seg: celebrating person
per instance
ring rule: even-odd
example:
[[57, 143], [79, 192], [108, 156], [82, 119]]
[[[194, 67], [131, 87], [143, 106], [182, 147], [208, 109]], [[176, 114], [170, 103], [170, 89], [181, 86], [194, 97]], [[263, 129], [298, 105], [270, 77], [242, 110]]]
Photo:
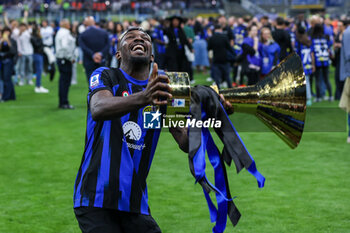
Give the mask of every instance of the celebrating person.
[[31, 36], [26, 23], [21, 23], [19, 29], [20, 27], [20, 32], [17, 40], [19, 63], [19, 73], [21, 77], [21, 81], [20, 79], [19, 83], [20, 87], [26, 83], [30, 85], [34, 84], [33, 83], [32, 79], [33, 63], [33, 47], [30, 40]]
[[[167, 105], [167, 99], [171, 98], [168, 76], [158, 75], [157, 64], [153, 65], [152, 73], [149, 77], [151, 64], [153, 60], [151, 37], [140, 28], [130, 28], [122, 35], [118, 44], [118, 50], [116, 54], [120, 68], [111, 68], [101, 67], [93, 72], [89, 84], [86, 141], [85, 149], [81, 165], [78, 172], [74, 189], [74, 202], [75, 214], [82, 232], [102, 232], [106, 233], [119, 232], [131, 233], [154, 232], [161, 232], [159, 227], [150, 214], [148, 200], [146, 180], [155, 151], [160, 133], [160, 129], [147, 129], [143, 127], [143, 112], [155, 105]], [[182, 150], [188, 153], [188, 146], [187, 129], [171, 128], [170, 131]]]
[[[159, 136], [161, 130], [143, 129], [143, 112], [146, 106], [153, 104], [158, 105], [167, 104], [167, 98], [171, 98], [168, 76], [157, 75], [157, 65], [154, 65], [151, 77], [149, 77], [150, 65], [153, 60], [151, 39], [149, 35], [140, 28], [131, 28], [121, 36], [116, 56], [120, 65], [120, 69], [102, 67], [94, 71], [90, 79], [90, 90], [88, 96], [88, 114], [85, 150], [81, 166], [78, 173], [75, 185], [74, 202], [75, 213], [82, 232], [90, 232], [94, 229], [104, 233], [119, 232], [135, 233], [150, 232], [161, 232], [157, 224], [150, 214], [148, 203], [146, 180], [153, 157]], [[181, 149], [186, 150], [185, 134], [173, 134]]]

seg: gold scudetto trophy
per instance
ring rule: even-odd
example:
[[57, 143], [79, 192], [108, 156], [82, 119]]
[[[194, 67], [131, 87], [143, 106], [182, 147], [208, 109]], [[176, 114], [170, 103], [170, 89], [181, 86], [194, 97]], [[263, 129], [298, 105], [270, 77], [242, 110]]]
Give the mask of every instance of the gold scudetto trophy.
[[[255, 85], [243, 87], [238, 87], [220, 90], [215, 86], [211, 86], [218, 94], [222, 94], [233, 106], [235, 112], [239, 112], [253, 114], [275, 133], [287, 144], [293, 149], [297, 147], [301, 139], [304, 127], [306, 112], [306, 82], [302, 64], [300, 58], [296, 53], [292, 53], [277, 66], [262, 80]], [[190, 108], [191, 88], [188, 74], [184, 72], [165, 72], [170, 79], [171, 93], [173, 97], [168, 103], [166, 115], [178, 119], [189, 114]]]

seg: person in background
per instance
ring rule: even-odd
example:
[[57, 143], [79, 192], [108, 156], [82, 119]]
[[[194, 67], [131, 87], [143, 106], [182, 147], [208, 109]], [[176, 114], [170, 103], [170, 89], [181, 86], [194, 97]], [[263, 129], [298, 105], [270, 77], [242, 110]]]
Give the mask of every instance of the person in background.
[[[16, 40], [16, 46], [17, 48], [17, 43], [20, 31], [19, 30], [19, 24], [17, 20], [13, 19], [10, 20], [9, 21], [7, 12], [3, 12], [3, 15], [5, 26], [9, 27], [11, 31], [11, 40], [12, 38], [15, 42]], [[15, 85], [17, 85], [20, 78], [19, 71], [19, 65], [17, 53], [14, 59], [14, 70], [13, 81]], [[24, 13], [24, 16], [23, 21], [26, 22], [27, 18], [27, 13]]]
[[[237, 56], [241, 55], [242, 51], [242, 46], [244, 39], [247, 35], [247, 27], [250, 20], [249, 16], [244, 18], [238, 18], [237, 25], [233, 30], [234, 38], [234, 49], [236, 56]], [[237, 62], [236, 61], [233, 65], [233, 73], [232, 71], [233, 77], [233, 82], [237, 85], [244, 82], [243, 81], [242, 70], [242, 66]]]
[[75, 39], [71, 34], [70, 30], [70, 23], [67, 19], [63, 19], [60, 23], [60, 28], [57, 33], [55, 39], [55, 43], [57, 63], [60, 74], [59, 81], [59, 108], [64, 109], [74, 109], [74, 107], [69, 104], [68, 97], [69, 88], [71, 84], [72, 72], [72, 63], [74, 63], [75, 51], [76, 46]]
[[[1, 32], [0, 47], [0, 59], [1, 63], [0, 72], [0, 78], [3, 84], [3, 90], [2, 95], [0, 98], [1, 101], [15, 100], [16, 98], [14, 86], [12, 80], [12, 75], [14, 68], [14, 62], [16, 58], [17, 54], [17, 45], [15, 40], [11, 38], [11, 29], [8, 27], [4, 27]], [[1, 95], [1, 89], [0, 92]]]
[[213, 59], [211, 69], [211, 74], [213, 79], [218, 87], [219, 89], [221, 84], [221, 80], [226, 81], [227, 87], [231, 88], [232, 84], [230, 78], [230, 65], [227, 58], [227, 50], [232, 49], [230, 45], [228, 37], [224, 34], [221, 25], [215, 25], [214, 34], [209, 38], [208, 43], [208, 51], [213, 50]]
[[203, 21], [202, 17], [197, 17], [196, 21], [194, 25], [195, 40], [193, 44], [195, 59], [193, 64], [196, 68], [199, 73], [201, 69], [204, 75], [205, 73], [206, 75], [206, 70], [209, 65], [209, 61], [207, 47], [207, 40], [208, 36], [202, 25]]
[[40, 32], [42, 36], [43, 44], [48, 47], [52, 47], [53, 45], [53, 40], [54, 32], [53, 28], [49, 25], [47, 20], [43, 20], [41, 23], [41, 25]]
[[155, 52], [155, 61], [158, 65], [159, 68], [163, 70], [166, 68], [165, 58], [166, 52], [166, 46], [168, 42], [169, 41], [167, 36], [165, 35], [164, 22], [166, 20], [160, 20], [160, 22], [158, 25], [154, 25], [153, 31], [152, 34], [153, 47]]
[[336, 86], [335, 97], [334, 95], [335, 100], [339, 100], [341, 96], [342, 90], [343, 92], [344, 81], [341, 81], [340, 78], [340, 58], [342, 42], [343, 34], [345, 30], [344, 24], [343, 21], [338, 21], [337, 26], [337, 32], [334, 39], [334, 47], [333, 45], [334, 51], [334, 58], [332, 61], [332, 65], [335, 66], [335, 82]]
[[350, 19], [348, 19], [344, 21], [345, 30], [343, 34], [342, 43], [341, 53], [340, 58], [340, 80], [345, 82], [343, 91], [339, 105], [341, 107], [348, 113], [348, 124], [349, 132], [347, 140], [347, 143], [350, 143]]
[[[107, 66], [110, 67], [111, 67], [112, 59], [114, 56], [116, 52], [116, 48], [115, 46], [118, 40], [118, 37], [116, 31], [116, 25], [113, 21], [109, 21], [107, 24], [107, 32], [109, 37], [109, 41], [110, 45], [109, 50], [107, 61]], [[115, 68], [117, 67], [112, 66]]]
[[[183, 30], [191, 47], [193, 47], [193, 43], [195, 38], [195, 34], [193, 28], [193, 21], [190, 17], [189, 19], [184, 19], [184, 20], [181, 24], [181, 28], [183, 28]], [[188, 72], [191, 82], [192, 85], [193, 83], [194, 85], [195, 81], [193, 78], [193, 72], [192, 63], [194, 62], [195, 58], [195, 56], [193, 52], [193, 57], [191, 61], [188, 57], [187, 59], [186, 72]]]
[[[79, 52], [77, 48], [78, 44], [77, 41], [78, 41], [77, 39], [79, 35], [78, 30], [79, 23], [76, 21], [74, 21], [72, 26], [71, 29], [71, 33], [74, 38], [75, 38], [76, 44], [76, 48], [74, 52], [74, 60], [77, 61], [79, 58]], [[72, 65], [72, 74], [71, 85], [76, 85], [78, 83], [77, 72], [77, 62], [75, 62]]]
[[281, 50], [279, 59], [280, 61], [284, 59], [287, 55], [293, 51], [292, 47], [290, 34], [285, 30], [285, 21], [282, 17], [278, 17], [276, 20], [276, 27], [272, 34], [274, 41], [277, 42], [280, 47]]
[[78, 28], [78, 38], [77, 42], [78, 46], [78, 51], [79, 55], [78, 59], [78, 63], [81, 64], [83, 63], [83, 52], [79, 45], [79, 38], [80, 36], [86, 29], [85, 21], [79, 25]]
[[41, 24], [40, 33], [42, 37], [42, 38], [44, 46], [43, 52], [44, 51], [43, 57], [44, 55], [44, 65], [45, 71], [49, 73], [50, 74], [50, 78], [51, 82], [54, 78], [55, 72], [56, 71], [55, 64], [56, 61], [54, 53], [54, 40], [53, 42], [55, 32], [53, 28], [49, 25], [47, 20], [43, 20]]
[[[312, 15], [309, 20], [310, 22], [307, 33], [308, 33], [308, 35], [311, 39], [311, 36], [314, 30], [316, 24], [321, 24], [321, 17], [317, 15]], [[314, 93], [312, 86], [313, 88], [313, 83], [316, 78], [315, 79], [315, 74], [313, 71], [312, 74], [310, 76], [310, 80], [311, 92], [312, 96], [316, 97], [315, 91]], [[323, 88], [324, 90], [324, 83], [322, 79], [321, 81], [321, 96], [324, 96]]]
[[273, 40], [270, 29], [266, 27], [263, 27], [260, 32], [261, 41], [260, 50], [259, 54], [260, 53], [262, 57], [261, 71], [261, 75], [265, 76], [266, 75], [277, 65], [279, 64], [280, 48], [278, 44]]
[[242, 62], [242, 70], [243, 74], [247, 76], [248, 80], [248, 85], [252, 85], [256, 84], [259, 80], [260, 76], [261, 64], [261, 56], [259, 53], [259, 47], [260, 45], [258, 35], [258, 27], [254, 24], [252, 24], [248, 29], [248, 37], [245, 38], [242, 45], [242, 52], [238, 59], [239, 62]]
[[260, 20], [260, 21], [262, 28], [266, 28], [270, 29], [271, 32], [272, 30], [272, 26], [269, 20], [269, 16], [265, 15], [261, 17]]
[[297, 27], [296, 35], [295, 48], [296, 51], [300, 57], [302, 61], [303, 66], [306, 80], [306, 86], [307, 102], [307, 106], [311, 106], [312, 102], [310, 79], [310, 75], [312, 74], [312, 63], [311, 50], [310, 45], [311, 47], [311, 41], [308, 35], [307, 34], [306, 28], [300, 23]]
[[332, 24], [332, 22], [329, 17], [328, 17], [323, 20], [324, 26], [323, 24], [324, 28], [324, 34], [328, 36], [330, 41], [333, 43], [334, 41], [334, 30]]
[[35, 93], [48, 93], [49, 91], [48, 89], [44, 88], [41, 84], [42, 75], [43, 67], [43, 60], [44, 46], [41, 34], [40, 35], [40, 30], [39, 26], [35, 24], [32, 29], [32, 32], [30, 40], [33, 47], [34, 54], [33, 55], [33, 60], [35, 69], [36, 79], [35, 90], [34, 88]]
[[168, 45], [166, 49], [166, 62], [168, 71], [186, 72], [188, 67], [188, 62], [187, 58], [185, 54], [185, 46], [187, 46], [189, 50], [192, 50], [192, 47], [187, 38], [181, 26], [182, 18], [177, 16], [174, 16], [169, 19], [171, 23], [169, 28], [165, 32], [169, 40]]
[[230, 44], [231, 47], [235, 46], [234, 45], [234, 36], [231, 28], [228, 26], [226, 17], [222, 15], [218, 17], [217, 22], [221, 27], [222, 29], [222, 33], [226, 35], [228, 37]]
[[111, 67], [117, 68], [118, 66], [118, 60], [117, 60], [115, 55], [116, 55], [118, 43], [119, 42], [119, 38], [122, 34], [124, 31], [123, 25], [120, 23], [116, 23], [116, 40], [114, 41], [114, 45], [112, 49], [112, 53], [113, 55], [111, 63]]
[[108, 34], [104, 29], [101, 29], [96, 26], [94, 18], [91, 16], [85, 17], [85, 24], [87, 27], [85, 31], [80, 35], [79, 40], [79, 45], [82, 50], [84, 55], [83, 60], [83, 64], [85, 71], [86, 77], [88, 82], [91, 75], [94, 70], [100, 67], [105, 66], [109, 51], [110, 45], [109, 41]]
[[30, 40], [31, 36], [28, 27], [25, 23], [21, 23], [20, 26], [20, 32], [19, 34], [17, 44], [19, 61], [19, 70], [21, 78], [20, 82], [19, 80], [19, 85], [22, 86], [27, 82], [28, 83], [26, 84], [33, 85], [32, 79], [33, 69], [33, 47]]
[[296, 33], [296, 26], [293, 21], [292, 19], [287, 19], [289, 20], [285, 20], [285, 29], [288, 33], [290, 35], [291, 41], [292, 51], [293, 51], [295, 47]]
[[321, 102], [321, 84], [322, 86], [321, 80], [323, 80], [326, 86], [329, 95], [328, 100], [333, 101], [334, 99], [332, 95], [332, 91], [331, 86], [328, 75], [330, 55], [330, 50], [331, 42], [327, 38], [324, 33], [324, 29], [322, 24], [316, 24], [314, 28], [311, 36], [312, 42], [311, 46], [312, 66], [313, 72], [315, 72], [316, 84], [316, 96], [317, 94], [316, 102]]

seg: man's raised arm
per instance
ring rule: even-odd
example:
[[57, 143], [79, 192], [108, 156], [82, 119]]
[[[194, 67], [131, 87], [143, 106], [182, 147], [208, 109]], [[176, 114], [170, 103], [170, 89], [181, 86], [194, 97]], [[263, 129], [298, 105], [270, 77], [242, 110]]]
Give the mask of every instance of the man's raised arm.
[[114, 96], [110, 91], [106, 90], [102, 90], [95, 93], [92, 97], [90, 103], [90, 108], [93, 120], [106, 120], [117, 117], [120, 117], [130, 112], [138, 109], [142, 107], [150, 104], [157, 105], [167, 105], [167, 99], [173, 97], [170, 93], [169, 78], [164, 75], [158, 75], [158, 69], [156, 64], [154, 64], [152, 73], [146, 88], [145, 90], [125, 97], [118, 97]]

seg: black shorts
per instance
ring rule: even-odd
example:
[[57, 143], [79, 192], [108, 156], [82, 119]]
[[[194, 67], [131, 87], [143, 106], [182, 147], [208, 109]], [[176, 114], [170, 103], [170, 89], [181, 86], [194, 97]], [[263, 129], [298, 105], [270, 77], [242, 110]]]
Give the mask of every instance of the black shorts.
[[162, 233], [158, 225], [154, 219], [149, 215], [145, 215], [134, 213], [124, 212], [116, 210], [91, 207], [82, 207], [74, 209], [74, 210], [79, 226], [83, 233]]

